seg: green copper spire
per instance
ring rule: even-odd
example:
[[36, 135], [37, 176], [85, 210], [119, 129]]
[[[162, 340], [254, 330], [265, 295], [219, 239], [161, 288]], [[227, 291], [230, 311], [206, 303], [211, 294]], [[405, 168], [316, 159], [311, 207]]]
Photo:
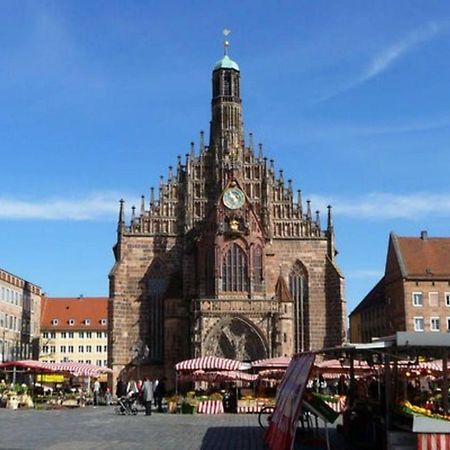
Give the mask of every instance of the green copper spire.
[[233, 69], [237, 71], [239, 71], [240, 70], [238, 64], [234, 61], [230, 59], [228, 55], [223, 55], [225, 56], [218, 61], [217, 61], [213, 69], [214, 71], [220, 69]]
[[[237, 71], [239, 71], [240, 70], [238, 64], [229, 58], [228, 53], [229, 42], [226, 38], [224, 41], [224, 54], [223, 58], [216, 62], [214, 66], [213, 71], [221, 69], [233, 69]], [[231, 31], [227, 29], [224, 29], [223, 32], [225, 38], [229, 35]]]

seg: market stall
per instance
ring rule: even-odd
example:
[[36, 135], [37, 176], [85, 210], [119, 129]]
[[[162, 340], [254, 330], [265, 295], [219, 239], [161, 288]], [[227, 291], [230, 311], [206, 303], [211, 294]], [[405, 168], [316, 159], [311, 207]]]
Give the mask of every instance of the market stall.
[[[110, 373], [111, 369], [90, 364], [71, 362], [52, 363], [33, 360], [21, 360], [17, 361], [11, 361], [0, 364], [0, 371], [10, 376], [10, 382], [4, 386], [2, 397], [7, 399], [5, 406], [14, 409], [22, 405], [30, 407], [35, 403], [44, 403], [49, 406], [83, 406], [86, 402], [87, 397], [86, 392], [89, 391], [91, 377], [97, 378], [106, 373]], [[86, 389], [72, 389], [68, 391], [60, 390], [56, 395], [53, 388], [48, 388], [51, 394], [46, 393], [41, 383], [45, 382], [59, 386], [63, 386], [66, 379], [72, 380], [76, 377], [85, 380]], [[58, 377], [50, 378], [58, 373]], [[36, 382], [36, 380], [40, 381], [40, 387]], [[28, 401], [28, 397], [33, 399]], [[15, 382], [20, 379], [19, 383]]]
[[[191, 393], [185, 397], [180, 399], [181, 405], [180, 410], [192, 412], [195, 410], [199, 413], [208, 414], [219, 414], [225, 412], [224, 404], [230, 401], [235, 402], [237, 396], [235, 390], [238, 383], [241, 385], [251, 383], [257, 379], [257, 375], [255, 375], [243, 372], [251, 367], [250, 364], [244, 363], [234, 360], [223, 358], [209, 356], [205, 357], [182, 361], [175, 366], [176, 371], [177, 389], [179, 383], [192, 382], [204, 382], [211, 386], [218, 386], [216, 390], [210, 395], [195, 395], [195, 392]], [[220, 392], [219, 386], [232, 383], [236, 387], [226, 392]]]
[[[344, 416], [344, 427], [351, 437], [355, 437], [361, 442], [374, 442], [374, 448], [390, 448], [399, 436], [409, 435], [421, 450], [435, 449], [437, 444], [450, 442], [450, 421], [448, 395], [447, 357], [450, 346], [450, 334], [423, 332], [397, 332], [394, 336], [379, 339], [367, 344], [351, 344], [333, 349], [327, 349], [326, 352], [337, 354], [349, 360], [349, 370], [350, 382], [348, 408]], [[368, 361], [376, 370], [372, 377], [356, 379], [356, 371], [357, 361]], [[425, 384], [419, 381], [420, 375], [433, 378], [433, 385]], [[415, 371], [417, 377], [412, 376]]]

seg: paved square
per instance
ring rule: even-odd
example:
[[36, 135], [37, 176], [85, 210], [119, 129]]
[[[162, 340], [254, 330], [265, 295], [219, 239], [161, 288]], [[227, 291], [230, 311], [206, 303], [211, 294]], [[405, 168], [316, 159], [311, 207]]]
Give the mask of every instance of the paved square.
[[159, 414], [155, 413], [148, 417], [141, 412], [136, 416], [119, 416], [114, 413], [114, 407], [100, 407], [96, 409], [89, 407], [81, 409], [44, 411], [28, 410], [12, 411], [0, 408], [0, 449], [139, 449], [162, 450], [204, 450], [247, 449], [251, 450], [264, 449], [262, 429], [258, 426], [257, 415], [205, 415]]
[[[115, 414], [115, 407], [85, 408], [42, 411], [34, 410], [17, 410], [13, 411], [0, 408], [0, 449], [47, 449], [51, 450], [64, 449], [109, 449], [184, 450], [263, 450], [267, 449], [263, 441], [263, 431], [258, 424], [257, 414], [239, 415], [234, 414], [206, 415], [162, 414], [154, 413], [148, 418], [141, 409], [137, 416], [124, 416]], [[347, 450], [351, 448], [344, 440], [343, 436], [336, 432], [335, 426], [330, 426], [329, 431], [332, 450]], [[296, 449], [314, 448], [315, 450], [325, 448], [323, 444], [318, 446], [308, 447], [300, 436], [295, 445]], [[324, 428], [319, 433], [324, 437]]]

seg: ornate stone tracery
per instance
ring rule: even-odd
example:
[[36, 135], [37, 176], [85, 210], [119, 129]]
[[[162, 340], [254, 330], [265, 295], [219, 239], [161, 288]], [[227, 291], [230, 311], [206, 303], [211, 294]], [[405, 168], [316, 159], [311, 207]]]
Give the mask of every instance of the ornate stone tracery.
[[203, 356], [217, 356], [244, 361], [252, 361], [265, 358], [268, 354], [267, 345], [263, 336], [256, 326], [249, 321], [239, 317], [233, 317], [229, 316], [219, 321], [209, 332], [205, 339]]

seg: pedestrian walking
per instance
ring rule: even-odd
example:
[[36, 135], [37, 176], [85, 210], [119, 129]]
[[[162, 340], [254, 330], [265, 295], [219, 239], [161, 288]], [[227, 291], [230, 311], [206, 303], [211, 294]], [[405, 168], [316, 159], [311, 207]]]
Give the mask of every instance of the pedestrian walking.
[[162, 401], [166, 393], [165, 381], [166, 379], [164, 376], [159, 382], [156, 387], [154, 392], [155, 402], [157, 407], [157, 411], [159, 412], [163, 412], [162, 407]]
[[144, 405], [145, 409], [145, 415], [151, 415], [151, 407], [154, 397], [153, 387], [152, 383], [148, 377], [146, 375], [142, 388], [142, 401]]
[[98, 379], [96, 379], [93, 385], [93, 399], [94, 407], [97, 407], [99, 402], [100, 392], [101, 385]]
[[116, 391], [116, 395], [119, 399], [126, 396], [127, 392], [127, 387], [123, 379], [119, 377], [117, 378]]

